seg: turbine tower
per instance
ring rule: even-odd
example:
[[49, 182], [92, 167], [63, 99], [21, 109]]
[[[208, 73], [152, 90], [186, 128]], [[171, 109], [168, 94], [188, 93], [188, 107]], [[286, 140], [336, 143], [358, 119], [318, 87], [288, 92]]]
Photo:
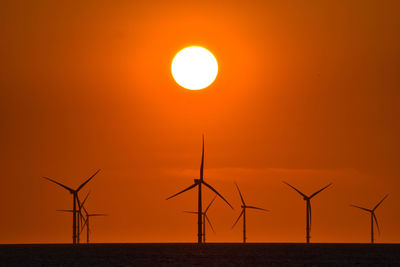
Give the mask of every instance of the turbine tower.
[[202, 143], [202, 156], [200, 170], [200, 178], [198, 179], [194, 179], [194, 184], [183, 190], [167, 198], [167, 200], [172, 198], [189, 190], [197, 186], [198, 188], [198, 212], [197, 210], [198, 216], [198, 243], [201, 244], [202, 242], [202, 185], [203, 185], [209, 188], [209, 189], [213, 191], [221, 198], [233, 209], [233, 208], [227, 200], [210, 185], [204, 181], [203, 173], [204, 167], [204, 136], [203, 134]]
[[[78, 196], [77, 200], [78, 204], [78, 209], [77, 214], [78, 212], [77, 224], [76, 228], [77, 234], [77, 240], [76, 240], [79, 245], [80, 241], [80, 237], [83, 227], [82, 220], [83, 216], [82, 211], [83, 205], [85, 204], [86, 200], [88, 197], [90, 192], [88, 193], [87, 193], [85, 198], [81, 204]], [[58, 210], [56, 211], [67, 212], [75, 212], [72, 210]]]
[[372, 210], [370, 209], [365, 208], [354, 205], [350, 205], [353, 207], [358, 208], [365, 211], [369, 212], [371, 216], [370, 218], [371, 226], [371, 244], [375, 243], [374, 242], [374, 221], [375, 221], [378, 231], [379, 235], [380, 234], [380, 230], [377, 218], [376, 219], [375, 211], [380, 205], [388, 196], [387, 194]]
[[[215, 195], [215, 196], [211, 202], [209, 204], [202, 214], [202, 219], [203, 233], [203, 243], [206, 243], [206, 221], [207, 221], [211, 228], [214, 233], [215, 233], [214, 229], [207, 215], [207, 212], [214, 201], [216, 199], [217, 195]], [[184, 211], [185, 213], [196, 214], [197, 214], [197, 212], [191, 211]]]
[[77, 196], [78, 211], [77, 226], [77, 243], [80, 243], [80, 233], [82, 232], [83, 226], [82, 221], [84, 218], [83, 213], [82, 215], [82, 210], [87, 199], [90, 194], [90, 191], [89, 191], [86, 196], [83, 202], [81, 204], [79, 197]]
[[70, 192], [73, 196], [73, 207], [72, 211], [73, 215], [73, 222], [72, 224], [73, 232], [72, 236], [73, 244], [77, 244], [77, 226], [76, 228], [77, 222], [77, 218], [76, 214], [77, 212], [76, 205], [78, 201], [78, 193], [90, 180], [94, 178], [94, 176], [101, 170], [99, 169], [89, 178], [76, 189], [75, 190], [52, 179], [47, 177], [42, 177], [62, 187]]
[[246, 205], [243, 197], [239, 188], [237, 184], [235, 183], [236, 186], [240, 196], [242, 203], [241, 207], [242, 209], [242, 210], [239, 216], [233, 225], [232, 228], [234, 228], [234, 227], [242, 216], [243, 216], [243, 243], [246, 243], [246, 209], [255, 209], [264, 211], [268, 212], [269, 210], [253, 206], [250, 206]]
[[86, 218], [85, 223], [82, 227], [83, 229], [86, 225], [86, 230], [87, 238], [86, 236], [87, 242], [87, 244], [89, 244], [90, 236], [90, 217], [107, 216], [109, 215], [105, 214], [89, 214], [84, 206], [83, 205], [83, 209], [86, 215]]
[[313, 195], [308, 196], [304, 194], [294, 187], [286, 182], [282, 182], [289, 186], [301, 195], [306, 202], [306, 243], [310, 243], [310, 239], [311, 223], [311, 217], [312, 219], [311, 212], [311, 199], [319, 193], [333, 184], [331, 183], [312, 194]]
[[[90, 193], [91, 192], [88, 192], [83, 202], [81, 204], [78, 196], [77, 200], [78, 206], [78, 212], [77, 210], [78, 215], [77, 222], [77, 242], [79, 245], [80, 241], [80, 233], [82, 232], [83, 228], [82, 220], [84, 217], [82, 213], [82, 210], [83, 206], [87, 199]], [[73, 212], [73, 210], [62, 209], [60, 210], [56, 210], [59, 212]]]

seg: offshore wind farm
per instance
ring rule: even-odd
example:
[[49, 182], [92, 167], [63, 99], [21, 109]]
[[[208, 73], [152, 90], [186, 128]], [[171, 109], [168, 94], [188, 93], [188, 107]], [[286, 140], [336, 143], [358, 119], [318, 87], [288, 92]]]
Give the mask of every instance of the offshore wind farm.
[[377, 1], [261, 1], [257, 0], [203, 1], [34, 1], [4, 1], [0, 9], [0, 165], [1, 175], [0, 266], [398, 266], [400, 261], [400, 166], [399, 162], [400, 68], [400, 1], [391, 0]]
[[[45, 178], [69, 191], [73, 197], [73, 209], [62, 209], [56, 211], [72, 213], [73, 223], [72, 245], [55, 244], [49, 245], [6, 245], [0, 246], [5, 251], [11, 251], [3, 258], [7, 265], [29, 266], [34, 265], [68, 265], [75, 263], [82, 265], [108, 266], [117, 264], [152, 265], [230, 265], [234, 264], [245, 265], [273, 265], [277, 264], [285, 266], [300, 265], [395, 265], [400, 259], [400, 244], [374, 244], [374, 225], [380, 230], [375, 211], [389, 195], [387, 195], [376, 204], [373, 209], [369, 209], [354, 205], [350, 206], [369, 212], [371, 216], [371, 244], [322, 243], [310, 244], [311, 222], [311, 199], [332, 185], [331, 183], [323, 187], [310, 195], [305, 194], [287, 182], [282, 182], [302, 196], [306, 203], [306, 240], [305, 244], [295, 243], [271, 243], [267, 241], [263, 243], [248, 243], [246, 233], [246, 210], [269, 212], [269, 210], [259, 207], [246, 204], [238, 184], [234, 183], [241, 201], [241, 211], [232, 228], [243, 218], [243, 243], [206, 243], [206, 223], [215, 234], [214, 228], [207, 214], [217, 197], [223, 200], [229, 207], [234, 208], [221, 194], [204, 180], [205, 158], [204, 134], [202, 140], [202, 148], [199, 179], [194, 179], [194, 184], [167, 198], [168, 200], [197, 187], [198, 191], [198, 211], [183, 211], [187, 213], [197, 215], [197, 243], [162, 243], [110, 244], [102, 243], [90, 244], [90, 217], [108, 216], [107, 214], [99, 213], [89, 213], [85, 207], [90, 191], [86, 195], [83, 201], [80, 201], [79, 194], [80, 190], [101, 171], [97, 171], [74, 190], [50, 178]], [[216, 194], [203, 210], [201, 184], [209, 188]], [[47, 257], [43, 259], [34, 256], [42, 253], [59, 255], [55, 257]], [[81, 243], [80, 234], [86, 230], [86, 243]], [[33, 254], [27, 261], [22, 259], [22, 254]], [[286, 251], [291, 251], [288, 255]]]

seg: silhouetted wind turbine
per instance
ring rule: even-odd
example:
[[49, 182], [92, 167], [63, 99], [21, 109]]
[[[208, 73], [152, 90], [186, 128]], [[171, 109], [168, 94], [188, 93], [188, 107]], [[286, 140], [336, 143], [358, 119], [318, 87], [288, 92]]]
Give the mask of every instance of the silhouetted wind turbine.
[[73, 215], [73, 240], [73, 244], [76, 244], [77, 242], [77, 230], [76, 226], [77, 222], [76, 213], [77, 213], [76, 209], [76, 205], [78, 197], [78, 192], [101, 170], [99, 169], [89, 178], [76, 189], [75, 190], [68, 187], [52, 179], [47, 177], [42, 177], [62, 187], [70, 192], [73, 196], [73, 207], [72, 211]]
[[353, 207], [361, 209], [365, 211], [370, 212], [371, 216], [371, 220], [370, 218], [371, 224], [371, 242], [373, 245], [374, 241], [374, 219], [378, 230], [379, 235], [380, 234], [380, 230], [377, 218], [376, 219], [375, 211], [380, 205], [388, 196], [387, 194], [372, 210], [370, 209], [365, 208], [354, 205], [350, 205]]
[[236, 186], [240, 196], [242, 203], [241, 207], [242, 209], [242, 210], [239, 216], [233, 225], [232, 228], [236, 225], [240, 218], [243, 216], [243, 243], [246, 243], [246, 209], [255, 209], [264, 211], [268, 212], [269, 210], [253, 206], [250, 206], [246, 205], [243, 197], [239, 188], [237, 184], [235, 183]]
[[294, 187], [286, 182], [282, 182], [289, 186], [297, 192], [303, 197], [306, 202], [306, 242], [309, 243], [310, 243], [310, 239], [311, 223], [311, 204], [310, 200], [319, 193], [333, 184], [331, 183], [312, 194], [313, 195], [308, 196], [304, 194]]
[[203, 175], [204, 165], [204, 136], [203, 134], [202, 143], [202, 156], [200, 170], [200, 179], [194, 179], [194, 184], [183, 190], [167, 198], [167, 200], [172, 198], [193, 188], [197, 186], [198, 188], [198, 240], [198, 244], [202, 243], [202, 185], [204, 185], [213, 191], [221, 198], [233, 209], [233, 208], [227, 200], [220, 194], [210, 185], [204, 181]]
[[[81, 233], [84, 226], [82, 224], [82, 220], [84, 217], [82, 213], [82, 210], [83, 206], [87, 199], [90, 193], [90, 191], [89, 191], [86, 196], [83, 202], [81, 204], [79, 198], [80, 197], [77, 197], [78, 209], [77, 214], [78, 212], [77, 227], [77, 242], [79, 245], [80, 241], [80, 233]], [[62, 210], [58, 210], [56, 211], [63, 212], [73, 212], [73, 210], [69, 210], [63, 209]]]
[[84, 219], [84, 217], [82, 213], [82, 208], [83, 208], [86, 201], [90, 193], [90, 191], [89, 191], [86, 196], [83, 202], [81, 203], [79, 198], [77, 195], [78, 211], [78, 217], [79, 215], [77, 222], [77, 242], [80, 243], [80, 234], [83, 229], [82, 223], [82, 219]]
[[[204, 211], [203, 213], [202, 211], [202, 217], [203, 235], [203, 243], [207, 242], [206, 241], [206, 219], [213, 232], [215, 233], [214, 229], [207, 215], [207, 212], [214, 201], [216, 199], [217, 195], [215, 195], [215, 196]], [[183, 211], [186, 213], [197, 214], [197, 212], [191, 211]]]
[[89, 214], [84, 206], [83, 205], [83, 209], [86, 215], [85, 225], [84, 223], [83, 227], [85, 227], [86, 224], [87, 241], [87, 243], [89, 243], [90, 233], [90, 217], [107, 216], [109, 215], [105, 214]]

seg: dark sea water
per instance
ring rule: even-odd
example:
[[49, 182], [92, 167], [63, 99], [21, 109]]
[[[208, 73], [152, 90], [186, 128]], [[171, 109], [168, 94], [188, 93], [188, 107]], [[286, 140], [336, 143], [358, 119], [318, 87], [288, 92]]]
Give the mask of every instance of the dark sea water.
[[400, 266], [400, 244], [378, 244], [374, 245], [364, 244], [283, 244], [279, 243], [233, 244], [218, 243], [202, 245], [182, 243], [177, 244], [83, 244], [75, 246], [68, 244], [15, 245], [0, 245], [0, 266]]

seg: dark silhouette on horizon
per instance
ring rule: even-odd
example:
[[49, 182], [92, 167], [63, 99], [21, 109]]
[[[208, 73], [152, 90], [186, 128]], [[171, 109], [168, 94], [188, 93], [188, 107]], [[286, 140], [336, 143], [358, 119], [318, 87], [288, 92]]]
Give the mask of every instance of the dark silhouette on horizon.
[[311, 199], [325, 189], [332, 185], [332, 183], [331, 183], [312, 194], [313, 195], [308, 196], [304, 194], [297, 189], [291, 185], [284, 181], [282, 182], [287, 185], [293, 189], [301, 195], [306, 202], [306, 243], [310, 243], [310, 239], [311, 223], [312, 216], [311, 215]]
[[[85, 220], [83, 215], [82, 213], [82, 209], [90, 193], [91, 192], [88, 192], [83, 202], [81, 203], [80, 204], [79, 197], [77, 197], [78, 209], [77, 214], [78, 212], [77, 225], [77, 242], [79, 245], [80, 241], [80, 235], [82, 231], [84, 226], [83, 225], [82, 220]], [[61, 209], [56, 211], [63, 212], [73, 212], [73, 210]]]
[[203, 173], [204, 169], [204, 134], [202, 137], [202, 156], [200, 170], [200, 179], [194, 179], [194, 184], [179, 192], [167, 198], [166, 200], [170, 199], [191, 189], [197, 186], [198, 188], [198, 212], [197, 210], [198, 216], [198, 243], [201, 244], [202, 242], [202, 227], [202, 185], [206, 186], [207, 187], [211, 190], [213, 191], [221, 198], [233, 209], [233, 208], [229, 202], [219, 193], [210, 185], [204, 181]]
[[[81, 227], [80, 228], [78, 224], [77, 231], [78, 241], [79, 244], [79, 237], [81, 233], [82, 233], [86, 225], [86, 242], [88, 245], [90, 238], [90, 223], [89, 219], [90, 217], [99, 216], [108, 216], [108, 214], [89, 214], [86, 209], [84, 205], [89, 195], [89, 193], [88, 193], [84, 201], [78, 206], [80, 207], [78, 213], [80, 220], [77, 221], [80, 222]], [[63, 209], [65, 210], [58, 210], [56, 211], [65, 212], [73, 212], [73, 210], [67, 210]], [[85, 212], [85, 216], [84, 216], [81, 211], [83, 210]], [[82, 223], [82, 218], [84, 221], [84, 223]]]
[[[202, 219], [203, 233], [203, 243], [206, 243], [206, 221], [207, 221], [211, 228], [214, 234], [215, 232], [215, 231], [207, 215], [207, 212], [216, 198], [217, 196], [216, 194], [214, 197], [202, 214]], [[183, 211], [186, 213], [194, 214], [198, 214], [198, 212], [190, 211]]]
[[78, 194], [81, 189], [92, 179], [97, 175], [100, 170], [99, 168], [90, 178], [89, 178], [84, 182], [76, 189], [75, 190], [52, 179], [47, 177], [42, 177], [62, 187], [70, 192], [73, 196], [73, 210], [72, 208], [73, 219], [72, 228], [73, 228], [72, 232], [73, 232], [72, 236], [73, 244], [77, 244], [77, 239], [78, 233], [77, 224], [77, 210], [76, 208], [77, 202], [80, 207], [80, 202], [78, 198]]
[[242, 216], [243, 216], [243, 243], [246, 243], [246, 209], [255, 209], [264, 211], [268, 212], [269, 210], [253, 206], [249, 206], [245, 204], [245, 202], [238, 185], [235, 183], [236, 186], [240, 196], [242, 204], [241, 206], [242, 210], [239, 216], [233, 225], [232, 228], [234, 228], [234, 227]]
[[369, 209], [354, 205], [351, 204], [350, 206], [357, 208], [358, 208], [365, 211], [370, 212], [371, 218], [370, 216], [371, 226], [371, 244], [375, 243], [374, 242], [374, 221], [375, 221], [378, 231], [379, 235], [380, 234], [380, 230], [377, 218], [376, 219], [375, 211], [388, 196], [387, 194], [372, 210], [370, 209]]
[[90, 242], [90, 217], [108, 216], [108, 214], [98, 214], [94, 213], [92, 214], [88, 213], [85, 207], [83, 205], [83, 209], [85, 213], [86, 217], [85, 223], [82, 227], [82, 231], [85, 226], [86, 226], [86, 235], [87, 233], [86, 239], [88, 245]]

